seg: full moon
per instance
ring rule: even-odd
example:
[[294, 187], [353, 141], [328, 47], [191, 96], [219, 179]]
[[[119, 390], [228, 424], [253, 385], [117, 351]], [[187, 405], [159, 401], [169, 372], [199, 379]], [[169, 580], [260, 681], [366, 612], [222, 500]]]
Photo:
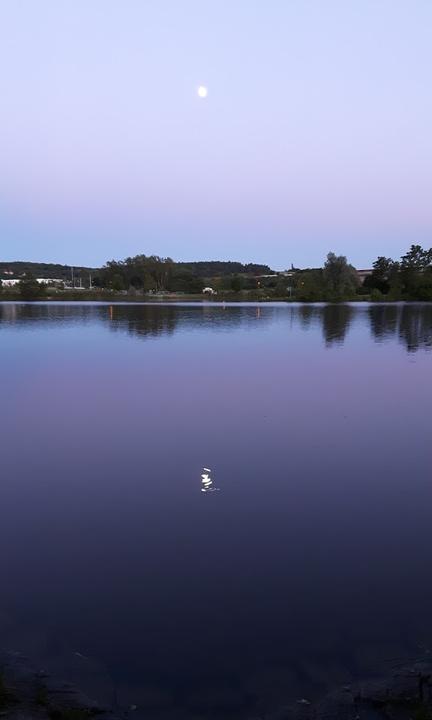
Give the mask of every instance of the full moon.
[[200, 85], [197, 90], [197, 93], [200, 98], [204, 99], [207, 97], [208, 93], [208, 89], [206, 86]]

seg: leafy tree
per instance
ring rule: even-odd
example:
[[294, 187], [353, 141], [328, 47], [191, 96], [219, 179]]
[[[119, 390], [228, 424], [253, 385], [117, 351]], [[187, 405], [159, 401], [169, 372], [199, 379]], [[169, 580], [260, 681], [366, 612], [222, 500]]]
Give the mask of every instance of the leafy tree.
[[[373, 265], [373, 272], [365, 281], [365, 286], [383, 293], [388, 300], [398, 300], [402, 299], [415, 300], [429, 300], [432, 296], [432, 249], [425, 250], [419, 245], [412, 245], [407, 253], [402, 256], [400, 264], [380, 255]], [[373, 297], [377, 297], [376, 292]]]
[[135, 290], [139, 290], [142, 289], [143, 285], [143, 277], [139, 275], [135, 275], [130, 278], [129, 283]]
[[36, 278], [29, 273], [18, 285], [19, 292], [23, 299], [27, 300], [40, 299], [46, 295], [46, 289], [44, 285], [37, 282]]
[[409, 251], [401, 258], [400, 273], [400, 282], [402, 289], [403, 295], [406, 299], [417, 300], [427, 300], [431, 299], [432, 293], [432, 248], [428, 250], [424, 250], [420, 245], [412, 245]]
[[390, 258], [387, 258], [383, 256], [379, 256], [373, 264], [373, 271], [370, 276], [366, 277], [364, 285], [367, 288], [377, 289], [381, 293], [388, 293], [390, 286], [390, 280], [399, 269], [399, 265]]
[[142, 288], [144, 292], [148, 292], [154, 290], [155, 288], [155, 281], [150, 273], [151, 272], [145, 272], [142, 278]]
[[123, 276], [119, 273], [117, 273], [113, 275], [113, 276], [110, 283], [112, 289], [118, 292], [126, 290], [125, 289], [125, 284]]
[[243, 278], [238, 275], [235, 275], [231, 280], [231, 289], [235, 292], [239, 292], [243, 289], [244, 285]]
[[401, 270], [423, 270], [432, 265], [432, 248], [428, 250], [424, 250], [420, 245], [411, 245], [410, 249], [401, 259]]
[[359, 284], [359, 280], [355, 268], [348, 263], [345, 256], [336, 256], [334, 252], [329, 252], [324, 267], [323, 276], [327, 299], [332, 300], [341, 300], [349, 298], [354, 294]]
[[296, 299], [305, 302], [317, 302], [323, 299], [325, 290], [324, 289], [323, 270], [321, 269], [314, 270], [300, 271], [295, 275], [293, 282], [294, 286]]
[[204, 282], [202, 278], [196, 277], [190, 270], [179, 269], [175, 266], [169, 282], [168, 287], [170, 291], [194, 294], [201, 293], [204, 287]]
[[[171, 275], [173, 271], [174, 263], [171, 258], [161, 258], [158, 256], [154, 256], [136, 255], [138, 256], [126, 258], [124, 261], [108, 261], [101, 271], [101, 279], [102, 285], [116, 289], [126, 289], [132, 286], [136, 290], [163, 290], [167, 288]], [[121, 277], [122, 282], [118, 281]]]
[[373, 287], [370, 294], [370, 300], [373, 302], [378, 302], [382, 301], [385, 297], [380, 289], [376, 287]]
[[291, 287], [291, 279], [284, 277], [278, 277], [276, 284], [276, 292], [277, 296], [281, 297], [285, 297], [290, 295], [289, 287]]

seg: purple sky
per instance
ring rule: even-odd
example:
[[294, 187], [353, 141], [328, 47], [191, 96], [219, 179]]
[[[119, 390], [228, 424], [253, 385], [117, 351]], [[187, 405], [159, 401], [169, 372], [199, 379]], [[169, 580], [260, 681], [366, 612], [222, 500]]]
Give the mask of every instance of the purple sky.
[[[164, 0], [0, 0], [0, 258], [95, 264], [141, 252], [169, 255], [177, 259], [233, 259], [262, 262], [278, 267], [320, 265], [329, 249], [344, 253], [357, 267], [368, 267], [379, 253], [397, 257], [413, 242], [432, 246], [432, 94], [430, 76], [432, 64], [432, 4], [431, 0]], [[201, 82], [209, 87], [208, 99], [200, 101], [195, 90]]]

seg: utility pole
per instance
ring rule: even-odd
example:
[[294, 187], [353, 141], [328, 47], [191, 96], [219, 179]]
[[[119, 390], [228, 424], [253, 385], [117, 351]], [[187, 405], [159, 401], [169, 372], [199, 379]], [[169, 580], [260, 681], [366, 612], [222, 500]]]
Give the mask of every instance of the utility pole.
[[92, 289], [92, 276], [90, 272], [89, 277], [89, 289]]
[[72, 288], [76, 287], [74, 285], [74, 269], [75, 268], [71, 267], [71, 276]]

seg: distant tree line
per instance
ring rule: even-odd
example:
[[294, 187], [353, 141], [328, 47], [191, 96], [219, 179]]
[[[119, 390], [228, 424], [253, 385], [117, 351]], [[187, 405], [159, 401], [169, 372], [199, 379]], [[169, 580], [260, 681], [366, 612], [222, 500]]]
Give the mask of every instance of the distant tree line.
[[177, 263], [178, 267], [190, 272], [197, 277], [210, 279], [215, 277], [219, 277], [239, 275], [259, 275], [272, 274], [274, 271], [267, 265], [257, 264], [251, 263], [243, 264], [239, 262], [229, 261], [198, 261], [189, 263], [183, 262]]
[[398, 262], [380, 255], [373, 264], [373, 273], [365, 279], [364, 289], [370, 291], [372, 300], [409, 300], [432, 301], [432, 248], [425, 250], [419, 245], [412, 245], [409, 251]]
[[[10, 278], [20, 280], [20, 284], [8, 289], [9, 293], [18, 293], [25, 299], [38, 299], [47, 295], [47, 287], [38, 283], [36, 278], [44, 278], [48, 280], [62, 280], [70, 287], [94, 288], [97, 290], [133, 294], [168, 292], [191, 294], [201, 293], [204, 287], [210, 283], [217, 285], [221, 291], [234, 292], [255, 288], [256, 284], [250, 282], [249, 277], [260, 273], [271, 274], [272, 270], [266, 265], [226, 261], [186, 262], [176, 262], [170, 258], [142, 254], [122, 260], [110, 260], [102, 268], [76, 267], [54, 264], [22, 262], [0, 262], [0, 291], [2, 275], [5, 280]], [[48, 292], [54, 292], [52, 286]]]
[[104, 266], [95, 278], [95, 284], [117, 291], [148, 292], [178, 292], [194, 294], [201, 293], [206, 284], [211, 282], [215, 289], [239, 291], [245, 288], [244, 278], [262, 273], [273, 273], [267, 265], [246, 264], [231, 262], [214, 261], [189, 263], [178, 263], [168, 257], [148, 256], [142, 254], [119, 261], [111, 260]]
[[[149, 256], [142, 254], [119, 261], [111, 260], [100, 269], [82, 268], [74, 269], [74, 275], [83, 287], [89, 287], [91, 277], [93, 287], [101, 292], [132, 294], [169, 293], [200, 294], [207, 285], [221, 296], [238, 295], [250, 300], [285, 298], [305, 302], [327, 301], [336, 302], [359, 299], [359, 296], [376, 301], [385, 300], [409, 300], [432, 301], [432, 248], [425, 250], [419, 245], [412, 245], [408, 252], [398, 262], [380, 255], [373, 264], [373, 270], [361, 285], [358, 273], [345, 256], [329, 252], [323, 267], [301, 270], [292, 268], [290, 272], [276, 274], [266, 265], [216, 261], [210, 262], [178, 263], [169, 257]], [[13, 292], [18, 292], [25, 299], [37, 299], [46, 296], [47, 288], [36, 281], [36, 277], [65, 279], [71, 282], [72, 272], [69, 266], [23, 263], [0, 263], [0, 274], [9, 276], [19, 272], [20, 282]], [[27, 271], [21, 272], [25, 266]]]
[[385, 300], [389, 301], [406, 300], [432, 301], [432, 249], [426, 250], [419, 245], [412, 245], [407, 253], [398, 262], [380, 255], [373, 264], [373, 270], [361, 285], [357, 272], [353, 266], [349, 264], [344, 256], [337, 256], [333, 253], [329, 253], [323, 268], [297, 271], [293, 278], [293, 292], [297, 300], [309, 302], [318, 301], [337, 301], [355, 299], [360, 295], [375, 301]]

